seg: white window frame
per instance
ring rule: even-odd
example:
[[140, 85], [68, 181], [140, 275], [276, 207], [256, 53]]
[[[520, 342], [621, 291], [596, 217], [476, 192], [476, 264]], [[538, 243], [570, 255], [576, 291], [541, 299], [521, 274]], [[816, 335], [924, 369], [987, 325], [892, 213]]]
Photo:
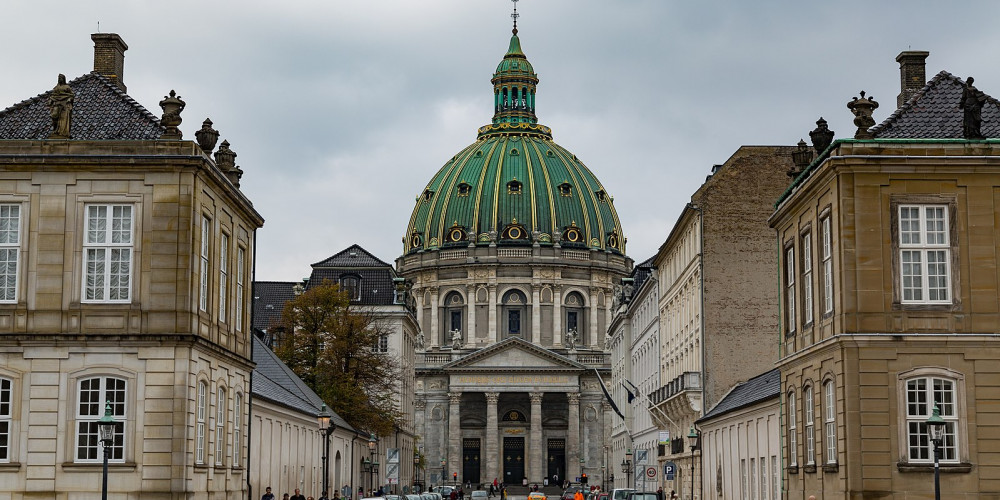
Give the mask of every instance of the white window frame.
[[242, 332], [243, 326], [243, 305], [245, 292], [244, 288], [245, 272], [245, 249], [241, 246], [237, 246], [237, 276], [235, 304], [235, 329]]
[[381, 334], [375, 344], [372, 348], [372, 352], [383, 354], [388, 353], [389, 349], [389, 338], [388, 334]]
[[21, 205], [17, 203], [2, 203], [0, 207], [0, 303], [16, 303], [18, 299], [19, 277], [20, 268], [19, 263], [21, 254], [20, 250], [22, 241], [21, 232]]
[[826, 447], [826, 464], [838, 464], [837, 449], [836, 408], [836, 394], [834, 380], [828, 380], [823, 384], [824, 396], [824, 420]]
[[350, 301], [357, 301], [361, 299], [361, 278], [359, 275], [351, 274], [342, 276], [339, 279], [340, 290], [346, 293]]
[[826, 216], [821, 220], [822, 254], [823, 278], [823, 292], [824, 314], [832, 313], [833, 309], [833, 280], [832, 257], [832, 245], [831, 222], [830, 216]]
[[802, 278], [803, 300], [803, 322], [806, 326], [812, 324], [814, 319], [813, 302], [813, 279], [812, 248], [811, 233], [807, 232], [802, 237], [802, 246], [803, 274]]
[[780, 474], [777, 455], [771, 455], [771, 474], [772, 478], [771, 491], [771, 500], [780, 500], [780, 495], [779, 491], [780, 487]]
[[904, 304], [951, 304], [953, 293], [951, 282], [951, 247], [949, 211], [949, 204], [900, 204], [897, 209], [898, 224], [900, 301]]
[[206, 426], [208, 387], [207, 381], [199, 381], [197, 388], [196, 413], [196, 438], [195, 463], [201, 465], [205, 464], [206, 433]]
[[[910, 463], [933, 463], [933, 445], [929, 438], [926, 420], [931, 416], [933, 405], [938, 404], [941, 418], [945, 421], [945, 429], [941, 450], [941, 463], [959, 463], [964, 450], [960, 448], [965, 430], [960, 420], [964, 404], [960, 398], [959, 390], [963, 380], [940, 374], [922, 374], [901, 379], [901, 388], [904, 394], [902, 411], [905, 422], [904, 428], [906, 453], [905, 460]], [[950, 385], [950, 389], [945, 389], [943, 385]], [[936, 385], [942, 383], [940, 391]], [[947, 398], [941, 397], [950, 392]]]
[[767, 486], [768, 479], [767, 472], [767, 466], [766, 457], [759, 457], [760, 476], [760, 480], [759, 487], [760, 493], [759, 500], [767, 500], [768, 489]]
[[788, 424], [789, 462], [789, 466], [794, 467], [798, 465], [797, 448], [797, 420], [796, 397], [794, 392], [789, 392], [787, 396], [788, 412]]
[[741, 496], [744, 500], [748, 500], [748, 487], [747, 462], [745, 458], [740, 460], [741, 482]]
[[227, 310], [228, 276], [229, 272], [228, 257], [229, 235], [222, 231], [220, 235], [219, 252], [219, 322], [228, 323]]
[[233, 467], [241, 467], [242, 463], [242, 419], [243, 397], [241, 392], [236, 392], [234, 397], [233, 420]]
[[99, 463], [103, 461], [103, 446], [99, 440], [98, 422], [104, 415], [107, 401], [111, 401], [112, 417], [115, 421], [115, 430], [109, 459], [109, 463], [125, 463], [125, 427], [127, 416], [128, 381], [124, 378], [107, 375], [95, 375], [80, 378], [76, 384], [76, 394], [73, 455], [75, 463]]
[[757, 472], [756, 459], [753, 457], [749, 458], [748, 479], [747, 495], [750, 500], [754, 500], [756, 495], [756, 483], [755, 479]]
[[786, 281], [785, 285], [786, 291], [786, 307], [787, 311], [786, 318], [788, 323], [787, 334], [792, 334], [796, 332], [796, 309], [795, 270], [794, 246], [790, 246], [785, 249], [786, 263]]
[[223, 466], [225, 458], [226, 431], [225, 427], [227, 420], [227, 390], [219, 386], [217, 390], [215, 428], [215, 466]]
[[201, 311], [208, 312], [209, 278], [209, 261], [210, 251], [211, 219], [207, 216], [203, 216], [202, 220], [200, 250], [199, 303], [199, 307]]
[[12, 420], [13, 412], [13, 380], [6, 377], [0, 377], [0, 463], [9, 463], [11, 459], [11, 455], [13, 430], [12, 429], [13, 424]]
[[[122, 203], [84, 204], [83, 258], [81, 303], [130, 303], [132, 295], [133, 277], [132, 266], [134, 252], [135, 206]], [[127, 227], [115, 225], [121, 221], [127, 222]], [[113, 272], [117, 266], [120, 272]], [[124, 273], [120, 270], [124, 266]]]
[[813, 385], [809, 385], [803, 388], [803, 427], [805, 446], [805, 465], [815, 465], [815, 435], [814, 428], [815, 422]]

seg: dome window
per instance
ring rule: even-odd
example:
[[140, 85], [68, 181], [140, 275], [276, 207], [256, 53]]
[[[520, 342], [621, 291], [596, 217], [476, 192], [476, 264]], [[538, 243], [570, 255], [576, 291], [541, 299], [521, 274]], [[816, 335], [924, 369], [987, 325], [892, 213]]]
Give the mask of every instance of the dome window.
[[457, 192], [458, 196], [463, 197], [468, 197], [471, 191], [471, 185], [465, 182], [463, 182], [458, 184], [457, 188]]
[[556, 156], [552, 150], [547, 150], [546, 155], [546, 156], [552, 158]]
[[459, 242], [463, 241], [467, 238], [467, 234], [464, 227], [458, 225], [457, 220], [451, 228], [450, 228], [446, 238], [447, 242]]
[[426, 201], [430, 201], [434, 195], [434, 191], [429, 189], [427, 189], [423, 192], [423, 196]]
[[422, 244], [422, 237], [420, 233], [413, 233], [410, 238], [410, 246], [413, 248], [419, 248]]
[[507, 183], [507, 193], [513, 195], [518, 195], [522, 194], [522, 187], [523, 187], [522, 183], [515, 178], [515, 179]]
[[618, 248], [619, 244], [619, 238], [616, 232], [609, 232], [607, 238], [607, 246], [613, 248]]
[[513, 156], [519, 156], [519, 150], [516, 148], [512, 148], [510, 151], [510, 155]]
[[606, 196], [607, 196], [606, 192], [602, 189], [596, 192], [597, 197], [599, 201], [603, 202], [606, 201]]
[[529, 234], [525, 227], [518, 223], [515, 218], [511, 223], [505, 227], [501, 234], [501, 239], [506, 240], [528, 240]]
[[559, 187], [560, 195], [566, 197], [572, 197], [572, 186], [568, 182], [564, 182], [557, 187]]
[[563, 240], [570, 243], [584, 243], [584, 237], [581, 231], [576, 225], [574, 220], [571, 225], [564, 229], [562, 237]]

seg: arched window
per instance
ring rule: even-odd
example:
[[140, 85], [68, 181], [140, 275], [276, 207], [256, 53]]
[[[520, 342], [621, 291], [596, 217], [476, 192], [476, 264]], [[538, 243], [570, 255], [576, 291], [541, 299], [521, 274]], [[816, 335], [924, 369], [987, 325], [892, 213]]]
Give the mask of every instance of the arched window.
[[836, 404], [835, 388], [833, 380], [829, 380], [824, 383], [824, 432], [826, 444], [826, 464], [837, 464], [837, 460]]
[[226, 436], [225, 429], [225, 425], [227, 421], [227, 405], [226, 390], [220, 387], [217, 391], [217, 411], [215, 431], [215, 465], [224, 465]]
[[243, 400], [242, 394], [237, 391], [234, 401], [233, 426], [233, 465], [238, 467], [242, 465], [242, 422]]
[[787, 405], [788, 411], [787, 415], [788, 443], [788, 448], [789, 466], [795, 467], [798, 465], [797, 456], [797, 427], [796, 422], [797, 418], [796, 409], [796, 397], [794, 392], [789, 392], [787, 396]]
[[357, 275], [352, 274], [350, 275], [342, 275], [340, 278], [340, 289], [348, 294], [348, 297], [353, 301], [360, 300], [361, 296], [361, 289], [360, 285], [361, 277]]
[[502, 297], [504, 325], [506, 335], [512, 337], [523, 337], [526, 329], [526, 310], [527, 304], [525, 295], [517, 290], [510, 290]]
[[451, 332], [456, 331], [464, 334], [464, 315], [465, 303], [461, 294], [453, 291], [446, 295], [445, 304], [446, 332], [445, 330], [442, 343], [447, 346], [451, 341]]
[[10, 452], [12, 417], [12, 401], [13, 391], [12, 389], [13, 383], [11, 379], [0, 377], [0, 463], [9, 462], [11, 453]]
[[815, 445], [814, 422], [814, 407], [813, 390], [812, 386], [806, 386], [803, 390], [803, 400], [802, 404], [803, 416], [803, 425], [805, 452], [805, 465], [815, 465]]
[[937, 406], [941, 418], [945, 421], [944, 432], [940, 448], [941, 454], [940, 459], [941, 463], [959, 463], [963, 454], [960, 444], [964, 441], [962, 420], [963, 406], [960, 391], [964, 383], [962, 375], [949, 370], [933, 368], [922, 368], [900, 375], [906, 404], [899, 407], [905, 422], [906, 438], [905, 442], [906, 448], [905, 460], [911, 463], [933, 463], [933, 446], [926, 421], [932, 414], [933, 408]]
[[206, 427], [208, 387], [207, 382], [199, 381], [197, 394], [196, 423], [196, 447], [195, 460], [196, 464], [205, 464]]
[[586, 333], [585, 322], [585, 306], [583, 296], [578, 292], [572, 292], [568, 294], [563, 302], [564, 314], [565, 334], [570, 334], [570, 332], [575, 332], [577, 336], [577, 344], [586, 345], [585, 331]]
[[125, 448], [126, 394], [126, 380], [114, 377], [100, 376], [85, 378], [78, 382], [76, 422], [76, 445], [75, 462], [99, 462], [103, 460], [103, 449], [99, 441], [99, 420], [104, 416], [106, 405], [110, 402], [111, 414], [116, 423], [109, 461], [121, 463], [125, 461]]

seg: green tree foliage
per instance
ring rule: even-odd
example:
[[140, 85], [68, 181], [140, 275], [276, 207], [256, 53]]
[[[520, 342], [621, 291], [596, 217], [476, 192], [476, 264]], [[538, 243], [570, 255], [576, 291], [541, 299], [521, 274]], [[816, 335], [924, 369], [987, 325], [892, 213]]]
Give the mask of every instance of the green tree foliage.
[[286, 304], [283, 311], [281, 340], [275, 350], [280, 359], [284, 362], [335, 411], [354, 427], [382, 435], [390, 434], [400, 422], [401, 414], [396, 408], [394, 397], [395, 384], [399, 379], [398, 361], [391, 354], [378, 352], [377, 346], [382, 336], [391, 332], [366, 306], [351, 305], [347, 293], [341, 291], [337, 285], [325, 282], [321, 285], [312, 287]]

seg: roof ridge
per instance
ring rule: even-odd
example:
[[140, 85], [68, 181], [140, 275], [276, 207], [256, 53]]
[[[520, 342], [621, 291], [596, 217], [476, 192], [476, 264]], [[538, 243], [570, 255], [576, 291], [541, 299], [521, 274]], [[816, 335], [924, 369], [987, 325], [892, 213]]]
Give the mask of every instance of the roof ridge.
[[[322, 260], [310, 265], [314, 268], [343, 255], [353, 249], [359, 250], [372, 259], [384, 266], [392, 268], [392, 266], [376, 256], [356, 243], [354, 243], [348, 247]], [[360, 266], [363, 267], [371, 267], [369, 266]]]
[[156, 123], [157, 126], [164, 128], [160, 124], [160, 119], [124, 91], [117, 85], [103, 75], [95, 71], [88, 74], [94, 76], [101, 82], [127, 103], [138, 109], [145, 117]]

